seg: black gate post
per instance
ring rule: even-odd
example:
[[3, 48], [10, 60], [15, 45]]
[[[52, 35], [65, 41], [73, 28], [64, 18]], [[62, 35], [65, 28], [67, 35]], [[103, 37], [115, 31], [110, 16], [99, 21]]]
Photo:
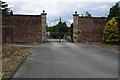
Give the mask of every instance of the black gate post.
[[59, 24], [60, 22], [59, 27], [59, 42], [61, 42], [61, 16], [60, 19]]

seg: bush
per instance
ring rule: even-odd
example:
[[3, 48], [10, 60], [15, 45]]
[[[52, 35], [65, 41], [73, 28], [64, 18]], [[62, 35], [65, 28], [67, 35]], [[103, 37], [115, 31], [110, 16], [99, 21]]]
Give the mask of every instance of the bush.
[[119, 32], [117, 20], [116, 19], [118, 18], [114, 17], [109, 21], [108, 22], [105, 27], [103, 31], [103, 41], [107, 43], [110, 43], [115, 44], [120, 42], [119, 36]]

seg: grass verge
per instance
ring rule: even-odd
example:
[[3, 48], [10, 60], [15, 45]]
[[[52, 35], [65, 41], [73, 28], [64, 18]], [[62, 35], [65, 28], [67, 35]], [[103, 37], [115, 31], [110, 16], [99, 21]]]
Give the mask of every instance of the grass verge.
[[2, 50], [2, 76], [5, 77], [3, 76], [7, 75], [13, 71], [22, 59], [23, 57], [24, 56], [25, 56], [27, 52], [32, 48], [30, 47], [25, 47], [11, 46], [3, 45]]

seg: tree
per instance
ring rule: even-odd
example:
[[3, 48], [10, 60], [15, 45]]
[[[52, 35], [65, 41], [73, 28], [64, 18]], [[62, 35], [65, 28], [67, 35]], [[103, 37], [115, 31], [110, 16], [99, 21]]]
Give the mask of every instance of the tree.
[[112, 9], [111, 7], [109, 13], [108, 17], [112, 18], [113, 17], [119, 17], [120, 19], [120, 2], [116, 3], [113, 7], [112, 5]]
[[60, 38], [63, 38], [65, 34], [66, 36], [68, 32], [68, 27], [66, 23], [67, 22], [60, 22], [57, 24], [59, 31], [58, 30]]
[[58, 38], [56, 39], [60, 38], [63, 38], [66, 33], [67, 35], [67, 33], [69, 29], [66, 23], [67, 22], [58, 22], [58, 24], [49, 28], [49, 31], [52, 38]]
[[2, 15], [9, 15], [11, 10], [10, 9], [9, 7], [8, 9], [8, 4], [7, 3], [0, 0], [1, 6], [2, 7], [0, 7], [2, 11]]
[[120, 42], [119, 35], [118, 23], [117, 22], [116, 17], [114, 17], [109, 21], [108, 22], [105, 27], [103, 33], [103, 41], [107, 43], [114, 43], [112, 44], [116, 43], [119, 43]]
[[87, 11], [85, 15], [85, 17], [92, 17], [90, 13]]

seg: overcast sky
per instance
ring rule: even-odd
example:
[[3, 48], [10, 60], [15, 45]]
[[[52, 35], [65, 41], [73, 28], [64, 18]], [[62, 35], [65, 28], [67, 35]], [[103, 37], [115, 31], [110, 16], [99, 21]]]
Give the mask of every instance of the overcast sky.
[[108, 14], [110, 8], [118, 2], [120, 0], [99, 0], [99, 3], [98, 0], [1, 0], [7, 2], [9, 6], [9, 7], [13, 7], [10, 9], [12, 9], [14, 14], [19, 14], [40, 15], [43, 9], [47, 13], [47, 17], [48, 21], [46, 22], [50, 22], [50, 21], [58, 19], [60, 17], [62, 17], [62, 19], [67, 20], [71, 22], [72, 22], [72, 15], [76, 10], [81, 16], [81, 14], [85, 14], [86, 10], [87, 11], [95, 17], [99, 17], [104, 16]]

